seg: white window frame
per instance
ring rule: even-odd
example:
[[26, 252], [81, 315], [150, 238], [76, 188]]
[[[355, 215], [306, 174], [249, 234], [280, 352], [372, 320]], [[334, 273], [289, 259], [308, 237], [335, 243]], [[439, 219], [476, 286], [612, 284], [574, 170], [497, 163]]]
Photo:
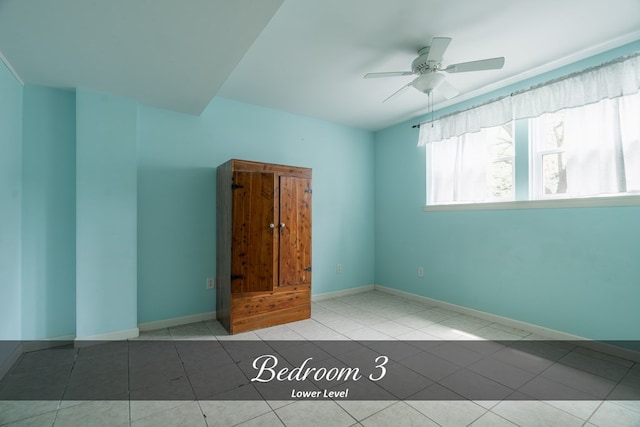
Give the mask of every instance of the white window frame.
[[531, 122], [536, 119], [527, 119], [529, 122], [529, 130], [527, 143], [529, 150], [529, 200], [560, 199], [567, 199], [573, 197], [567, 197], [566, 193], [546, 194], [544, 191], [544, 156], [554, 154], [564, 154], [566, 160], [568, 156], [567, 146], [552, 148], [541, 148], [539, 146], [543, 139], [535, 137], [536, 130]]

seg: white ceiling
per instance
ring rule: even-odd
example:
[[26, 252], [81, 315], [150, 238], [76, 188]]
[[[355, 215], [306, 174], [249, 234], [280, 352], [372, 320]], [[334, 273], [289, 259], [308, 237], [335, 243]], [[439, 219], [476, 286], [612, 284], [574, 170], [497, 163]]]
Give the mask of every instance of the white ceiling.
[[67, 88], [85, 88], [133, 98], [142, 103], [199, 115], [216, 94], [221, 86], [281, 4], [280, 0], [0, 0], [0, 51], [22, 81], [28, 83]]
[[142, 103], [199, 115], [215, 95], [375, 131], [424, 113], [428, 97], [412, 89], [385, 103], [381, 101], [413, 78], [362, 79], [369, 72], [409, 70], [418, 49], [427, 45], [433, 36], [453, 37], [442, 65], [504, 55], [506, 63], [502, 70], [447, 75], [448, 81], [463, 93], [449, 102], [435, 95], [436, 109], [585, 57], [640, 39], [640, 0], [547, 0], [525, 1], [501, 0], [169, 0], [0, 0], [0, 52], [24, 82], [59, 87], [80, 87], [131, 97]]

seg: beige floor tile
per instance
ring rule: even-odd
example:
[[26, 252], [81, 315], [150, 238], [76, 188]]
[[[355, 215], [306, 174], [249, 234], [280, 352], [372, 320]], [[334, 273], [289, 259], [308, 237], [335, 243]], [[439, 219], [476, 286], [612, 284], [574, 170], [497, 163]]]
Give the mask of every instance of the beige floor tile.
[[230, 426], [245, 422], [264, 414], [272, 411], [271, 407], [264, 401], [200, 401], [199, 403], [203, 414], [206, 416], [206, 422], [209, 427], [216, 426]]
[[535, 401], [502, 401], [490, 411], [522, 427], [557, 426], [567, 427], [580, 426], [586, 421], [547, 404], [543, 402]]
[[482, 416], [488, 410], [472, 402], [463, 400], [458, 401], [408, 401], [407, 404], [422, 413], [441, 426], [466, 426]]
[[565, 400], [561, 401], [545, 401], [550, 405], [562, 410], [577, 417], [585, 420], [589, 419], [601, 404], [601, 401], [593, 400], [586, 400], [578, 401]]
[[299, 401], [275, 410], [275, 413], [286, 426], [294, 426], [345, 427], [350, 426], [357, 421], [335, 402], [323, 400], [324, 401]]
[[150, 416], [130, 422], [132, 427], [155, 427], [159, 426], [168, 427], [207, 427], [205, 419], [199, 407], [197, 402], [187, 402], [186, 404], [163, 410], [156, 413]]
[[640, 413], [613, 402], [604, 402], [596, 411], [589, 421], [590, 422], [600, 427], [640, 426]]
[[73, 427], [82, 427], [91, 426], [93, 427], [118, 425], [129, 422], [129, 401], [89, 401], [73, 406], [59, 410], [56, 419], [56, 426]]
[[469, 425], [469, 427], [517, 427], [517, 425], [491, 412], [487, 412], [479, 418]]
[[282, 422], [274, 412], [269, 412], [267, 413], [237, 425], [237, 427], [276, 427], [285, 426]]
[[351, 401], [345, 400], [345, 401], [336, 402], [355, 419], [360, 421], [396, 403], [396, 401], [385, 401], [381, 400], [367, 401]]
[[130, 402], [130, 420], [135, 421], [155, 414], [156, 413], [160, 412], [180, 406], [188, 404], [190, 401], [171, 401], [167, 400], [155, 401], [134, 401], [136, 400]]
[[23, 419], [7, 424], [2, 424], [3, 427], [53, 427], [56, 416], [56, 411], [52, 411], [43, 414]]
[[0, 401], [0, 425], [1, 425], [50, 412], [55, 412], [58, 408], [58, 401]]
[[390, 426], [397, 427], [411, 427], [415, 426], [426, 427], [437, 427], [437, 424], [415, 409], [403, 402], [398, 402], [384, 409], [361, 421], [361, 424], [366, 427], [386, 427]]

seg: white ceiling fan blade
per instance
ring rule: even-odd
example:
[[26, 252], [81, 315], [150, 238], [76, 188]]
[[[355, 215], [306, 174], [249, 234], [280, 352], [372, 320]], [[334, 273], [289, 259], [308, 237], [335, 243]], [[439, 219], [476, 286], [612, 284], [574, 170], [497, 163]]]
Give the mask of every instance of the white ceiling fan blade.
[[474, 71], [489, 70], [500, 69], [504, 66], [505, 58], [503, 57], [493, 58], [480, 60], [454, 64], [447, 66], [443, 71], [450, 73], [454, 73]]
[[452, 39], [445, 37], [434, 37], [429, 48], [429, 52], [427, 57], [427, 61], [432, 61], [437, 63], [441, 63], [444, 53], [448, 47]]
[[400, 72], [385, 72], [373, 73], [369, 73], [364, 76], [364, 78], [372, 78], [389, 77], [402, 76], [406, 76], [413, 75], [414, 73], [410, 71], [402, 71]]
[[401, 94], [402, 92], [403, 94], [405, 90], [411, 86], [413, 82], [411, 82], [403, 86], [398, 90], [385, 99], [383, 102], [384, 103], [393, 98]]
[[459, 95], [460, 93], [455, 87], [445, 80], [437, 87], [437, 89], [446, 99], [450, 99], [455, 97]]

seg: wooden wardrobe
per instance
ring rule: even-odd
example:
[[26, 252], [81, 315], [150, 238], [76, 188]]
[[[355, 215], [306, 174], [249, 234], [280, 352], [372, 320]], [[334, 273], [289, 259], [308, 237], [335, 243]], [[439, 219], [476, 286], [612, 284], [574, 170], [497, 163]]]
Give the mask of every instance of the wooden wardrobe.
[[217, 172], [217, 288], [216, 312], [218, 320], [232, 334], [309, 318], [311, 310], [311, 222], [312, 170], [306, 168], [263, 163], [233, 159], [219, 166]]

